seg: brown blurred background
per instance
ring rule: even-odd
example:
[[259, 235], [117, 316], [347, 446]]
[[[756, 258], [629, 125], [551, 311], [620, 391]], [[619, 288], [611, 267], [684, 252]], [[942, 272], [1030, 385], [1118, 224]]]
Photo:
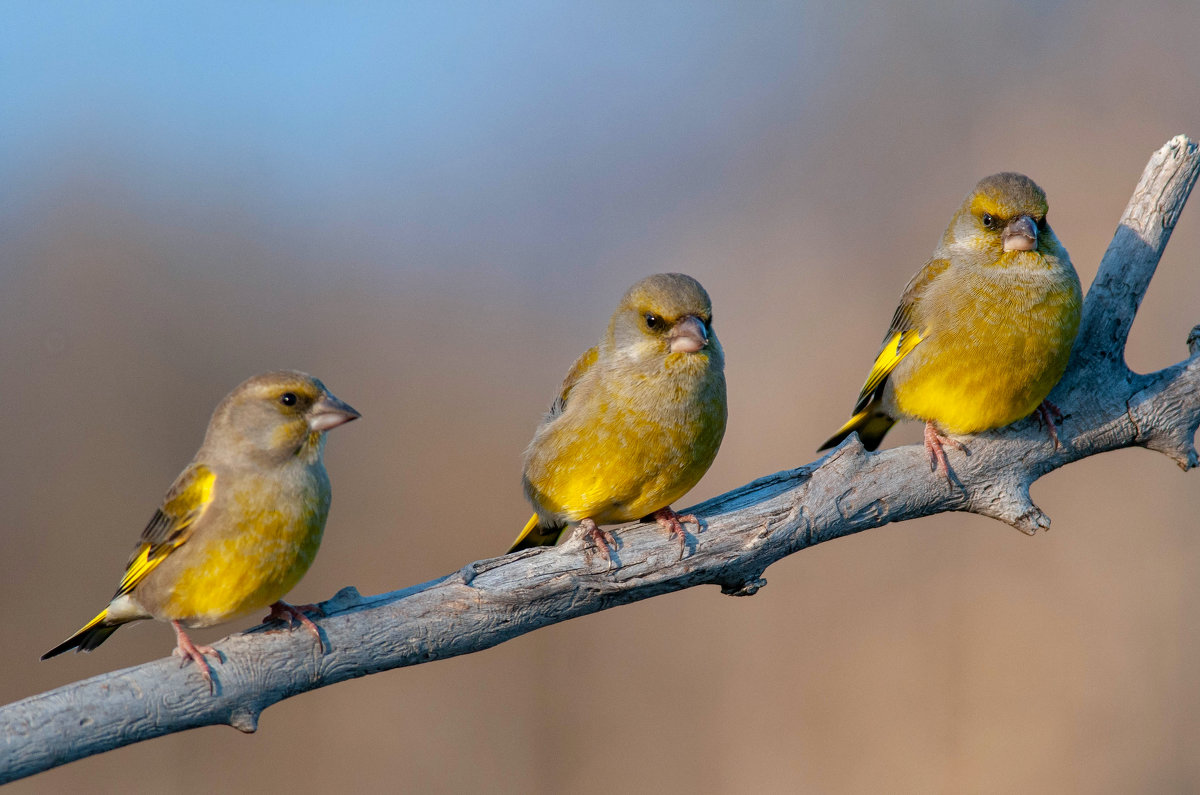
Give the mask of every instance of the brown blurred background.
[[[262, 369], [293, 366], [316, 374], [365, 418], [331, 435], [327, 458], [336, 496], [323, 550], [292, 601], [320, 601], [347, 584], [373, 594], [424, 581], [505, 549], [529, 513], [519, 490], [520, 453], [570, 362], [598, 337], [621, 291], [643, 274], [682, 269], [709, 288], [728, 359], [731, 421], [721, 456], [683, 506], [806, 461], [848, 412], [902, 287], [928, 255], [959, 200], [980, 176], [1007, 168], [1027, 172], [1049, 192], [1052, 222], [1087, 286], [1148, 155], [1176, 133], [1200, 134], [1200, 7], [1189, 1], [924, 3], [819, 8], [797, 3], [359, 6], [87, 4], [10, 7], [0, 37], [0, 375], [2, 390], [0, 601], [5, 617], [0, 703], [168, 654], [174, 638], [163, 624], [131, 625], [94, 654], [36, 659], [102, 607], [157, 500], [197, 447], [212, 407], [236, 383]], [[1147, 450], [1126, 450], [1055, 471], [1033, 489], [1055, 526], [1032, 540], [992, 520], [955, 514], [884, 528], [806, 551], [772, 567], [758, 597], [734, 600], [702, 587], [546, 629], [479, 654], [341, 684], [270, 708], [252, 737], [221, 727], [183, 733], [81, 761], [12, 786], [15, 792], [611, 792], [1175, 792], [1200, 790], [1200, 538], [1197, 478]], [[1181, 360], [1187, 331], [1200, 320], [1200, 207], [1187, 208], [1134, 326], [1128, 360], [1143, 372]], [[892, 442], [913, 443], [918, 429], [903, 427]], [[242, 627], [197, 633], [206, 642]]]

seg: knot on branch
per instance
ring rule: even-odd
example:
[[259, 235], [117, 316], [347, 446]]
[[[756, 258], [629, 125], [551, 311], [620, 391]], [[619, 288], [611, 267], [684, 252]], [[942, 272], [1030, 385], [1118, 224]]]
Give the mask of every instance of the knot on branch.
[[1028, 509], [1011, 519], [1004, 519], [1010, 524], [1023, 533], [1030, 536], [1036, 535], [1037, 530], [1049, 531], [1051, 522], [1050, 517], [1030, 501]]
[[738, 583], [725, 583], [721, 584], [721, 590], [723, 594], [738, 597], [755, 595], [761, 588], [767, 586], [767, 582], [762, 576]]
[[968, 510], [975, 513], [997, 519], [1010, 525], [1027, 535], [1034, 536], [1039, 529], [1045, 531], [1049, 529], [1051, 522], [1049, 516], [1033, 503], [1029, 496], [1029, 483], [997, 483], [995, 490], [988, 490], [986, 499], [979, 501], [973, 499]]
[[321, 603], [319, 606], [325, 615], [330, 615], [337, 612], [361, 605], [364, 599], [354, 586], [346, 586], [339, 590], [332, 598]]
[[230, 714], [228, 725], [243, 733], [249, 734], [255, 733], [258, 727], [258, 713], [245, 707], [238, 707]]

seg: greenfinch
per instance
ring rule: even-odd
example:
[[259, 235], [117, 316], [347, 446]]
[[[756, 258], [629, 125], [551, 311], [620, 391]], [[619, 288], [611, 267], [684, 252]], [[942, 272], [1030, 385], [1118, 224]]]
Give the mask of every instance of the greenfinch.
[[909, 281], [850, 419], [820, 449], [834, 446], [856, 431], [866, 449], [874, 451], [898, 417], [925, 420], [924, 444], [932, 467], [951, 475], [943, 443], [964, 450], [963, 444], [945, 434], [972, 434], [1010, 424], [1036, 411], [1057, 448], [1058, 438], [1054, 420], [1062, 415], [1046, 398], [1064, 372], [1079, 327], [1082, 301], [1080, 283], [1067, 253], [1046, 221], [1048, 207], [1045, 194], [1029, 177], [1016, 173], [1000, 173], [981, 179], [954, 215], [930, 261]]
[[142, 534], [114, 596], [105, 609], [71, 637], [42, 656], [43, 660], [71, 649], [91, 652], [126, 622], [150, 618], [171, 622], [177, 637], [176, 655], [194, 663], [212, 690], [212, 673], [204, 655], [221, 656], [211, 647], [194, 645], [183, 627], [208, 627], [269, 606], [268, 618], [300, 622], [321, 641], [315, 626], [303, 611], [314, 606], [295, 607], [280, 600], [305, 575], [318, 550], [330, 505], [330, 482], [323, 463], [325, 432], [361, 415], [331, 394], [319, 380], [297, 371], [274, 371], [254, 376], [234, 389], [215, 409], [199, 452], [175, 481]]
[[683, 522], [699, 523], [694, 515], [678, 515], [668, 507], [698, 483], [715, 458], [726, 428], [727, 412], [723, 351], [712, 326], [711, 299], [697, 280], [681, 273], [651, 275], [632, 286], [624, 295], [598, 345], [585, 352], [570, 369], [552, 406], [524, 454], [523, 481], [525, 493], [535, 512], [509, 551], [556, 543], [569, 522], [577, 522], [606, 559], [615, 540], [598, 525], [652, 518], [684, 543]]

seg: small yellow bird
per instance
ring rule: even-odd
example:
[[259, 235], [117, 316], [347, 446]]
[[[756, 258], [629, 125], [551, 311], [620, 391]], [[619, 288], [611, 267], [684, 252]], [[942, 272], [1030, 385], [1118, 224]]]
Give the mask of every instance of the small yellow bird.
[[874, 451], [898, 417], [925, 420], [924, 443], [934, 468], [951, 475], [943, 444], [963, 449], [963, 444], [945, 434], [972, 434], [1009, 424], [1036, 411], [1058, 447], [1055, 419], [1062, 416], [1046, 398], [1064, 372], [1079, 327], [1082, 301], [1080, 283], [1066, 251], [1046, 222], [1047, 204], [1044, 192], [1028, 176], [1002, 172], [982, 179], [957, 210], [932, 258], [908, 284], [851, 417], [820, 449], [832, 447], [857, 430], [865, 448]]
[[321, 641], [315, 626], [303, 611], [314, 606], [291, 606], [280, 600], [304, 576], [318, 551], [330, 504], [330, 484], [322, 459], [326, 431], [359, 417], [359, 413], [332, 395], [319, 380], [297, 371], [272, 371], [248, 379], [224, 398], [213, 413], [202, 445], [192, 462], [177, 478], [141, 536], [114, 597], [103, 611], [67, 640], [42, 656], [46, 659], [72, 649], [91, 652], [123, 624], [148, 617], [172, 623], [177, 637], [176, 654], [195, 663], [212, 690], [212, 673], [204, 654], [221, 657], [212, 647], [194, 645], [182, 627], [208, 627], [271, 606], [268, 619], [298, 620]]
[[633, 285], [622, 298], [599, 345], [586, 351], [569, 370], [557, 397], [524, 454], [524, 492], [536, 511], [508, 551], [557, 543], [568, 522], [578, 522], [607, 559], [615, 539], [597, 525], [652, 518], [684, 542], [683, 521], [699, 524], [695, 516], [677, 514], [668, 506], [695, 486], [714, 460], [725, 430], [727, 415], [723, 352], [712, 326], [711, 300], [701, 285], [688, 275], [670, 273], [650, 276]]

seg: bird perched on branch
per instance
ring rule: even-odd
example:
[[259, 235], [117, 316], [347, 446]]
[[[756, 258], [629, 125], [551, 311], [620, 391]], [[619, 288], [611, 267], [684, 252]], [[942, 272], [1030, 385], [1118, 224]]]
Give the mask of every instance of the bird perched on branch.
[[909, 281], [850, 419], [820, 449], [834, 446], [856, 431], [867, 450], [875, 450], [890, 427], [901, 417], [925, 420], [924, 442], [933, 467], [951, 475], [943, 444], [962, 449], [964, 445], [946, 434], [972, 434], [1009, 424], [1037, 411], [1056, 447], [1059, 443], [1054, 421], [1062, 415], [1045, 399], [1064, 372], [1080, 322], [1081, 292], [1079, 280], [1066, 251], [1046, 222], [1047, 204], [1044, 192], [1028, 176], [1002, 172], [982, 179], [957, 210], [930, 261]]
[[150, 618], [171, 622], [177, 637], [176, 654], [195, 663], [212, 690], [212, 673], [204, 655], [220, 655], [209, 646], [195, 646], [183, 628], [216, 625], [270, 605], [269, 619], [299, 621], [321, 641], [314, 623], [302, 612], [314, 606], [293, 607], [280, 600], [304, 576], [318, 551], [330, 504], [330, 482], [322, 461], [326, 432], [361, 415], [331, 394], [319, 380], [297, 371], [274, 371], [255, 376], [234, 389], [215, 409], [202, 444], [191, 464], [179, 475], [143, 533], [109, 606], [70, 638], [42, 656], [43, 660], [71, 649], [91, 652], [126, 622]]
[[558, 396], [524, 454], [523, 489], [536, 511], [509, 551], [556, 543], [568, 523], [577, 521], [606, 559], [615, 539], [598, 525], [652, 518], [684, 542], [683, 522], [699, 523], [693, 515], [680, 516], [668, 507], [697, 483], [715, 459], [727, 422], [723, 351], [712, 326], [710, 297], [696, 280], [687, 275], [670, 273], [650, 276], [633, 285], [622, 298], [599, 344], [585, 352], [568, 372]]

